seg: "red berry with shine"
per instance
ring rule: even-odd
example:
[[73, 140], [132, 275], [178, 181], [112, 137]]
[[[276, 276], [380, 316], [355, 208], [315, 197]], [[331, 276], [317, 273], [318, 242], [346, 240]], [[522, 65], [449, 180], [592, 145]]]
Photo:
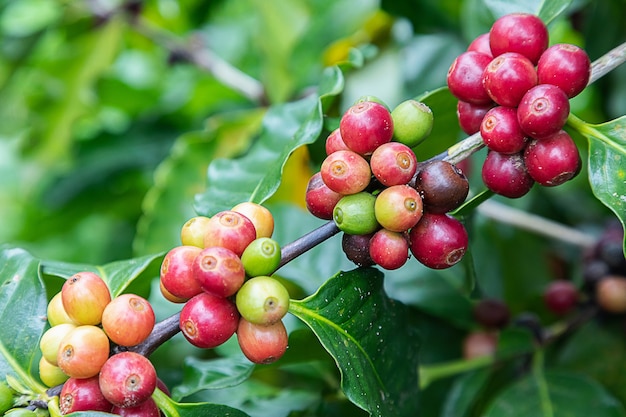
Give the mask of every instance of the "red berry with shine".
[[337, 128], [329, 134], [329, 135], [326, 139], [325, 143], [325, 147], [326, 155], [329, 155], [334, 152], [341, 150], [349, 150], [348, 146], [344, 142], [339, 128]]
[[415, 227], [411, 229], [409, 233], [410, 251], [418, 261], [428, 267], [435, 269], [442, 269], [450, 267], [457, 263], [463, 258], [468, 246], [468, 236], [464, 226], [461, 222], [453, 217], [446, 214], [438, 214], [425, 212], [421, 219]]
[[241, 318], [238, 325], [237, 334], [237, 339], [240, 347], [245, 356], [253, 363], [262, 364], [267, 364], [275, 362], [283, 356], [288, 346], [288, 335], [285, 327], [282, 321], [278, 321], [272, 324], [266, 325], [255, 324]]
[[549, 34], [546, 26], [538, 16], [526, 13], [512, 13], [503, 16], [495, 21], [490, 30], [490, 48], [494, 57], [509, 52], [515, 52], [523, 55], [529, 59], [533, 64], [537, 64], [538, 61], [543, 52], [547, 49], [549, 40]]
[[155, 368], [149, 360], [143, 355], [130, 351], [115, 354], [110, 357], [104, 365], [99, 375], [99, 382], [100, 388], [105, 398], [114, 405], [118, 407], [132, 407], [136, 406], [150, 398], [156, 387], [157, 379]]
[[251, 220], [244, 215], [238, 212], [230, 210], [226, 210], [215, 214], [210, 220], [206, 226], [204, 241], [204, 247], [207, 248], [213, 246], [221, 246], [229, 249], [239, 257], [245, 249], [252, 241], [256, 239], [257, 234], [256, 229]]
[[370, 160], [371, 171], [378, 181], [387, 187], [395, 185], [406, 184], [411, 180], [417, 169], [417, 159], [412, 149], [408, 146], [398, 142], [390, 142], [379, 147], [372, 153]]
[[474, 51], [482, 53], [492, 57], [493, 55], [491, 51], [490, 44], [490, 36], [488, 32], [480, 35], [475, 38], [468, 46], [467, 51]]
[[527, 135], [537, 139], [543, 138], [558, 132], [565, 124], [570, 112], [570, 105], [569, 100], [565, 92], [558, 87], [550, 84], [540, 84], [528, 90], [520, 102], [517, 111], [518, 120], [522, 129]]
[[492, 60], [491, 56], [475, 51], [468, 51], [460, 54], [453, 62], [449, 68], [447, 75], [447, 85], [451, 93], [457, 98], [462, 101], [475, 104], [488, 104], [493, 101], [485, 89], [482, 80], [484, 70]]
[[391, 141], [393, 134], [393, 120], [390, 111], [383, 105], [377, 102], [371, 101], [362, 101], [355, 104], [348, 109], [343, 115], [340, 121], [340, 132], [344, 142], [352, 151], [362, 155], [369, 155], [378, 147], [383, 144]]
[[562, 89], [570, 99], [584, 90], [589, 81], [591, 72], [591, 62], [586, 52], [580, 47], [570, 44], [557, 44], [548, 48], [542, 55], [537, 65], [538, 81], [541, 84], [552, 84]]
[[407, 237], [405, 233], [394, 232], [386, 229], [382, 229], [374, 233], [369, 244], [369, 250], [370, 258], [378, 265], [387, 270], [394, 270], [403, 266], [408, 261], [409, 245]]
[[201, 293], [189, 300], [182, 308], [180, 318], [180, 327], [185, 338], [192, 344], [197, 347], [204, 348], [213, 348], [218, 346], [227, 341], [236, 331], [239, 319], [239, 314], [235, 305], [230, 299], [220, 297], [207, 293]]
[[87, 378], [69, 378], [63, 385], [59, 398], [59, 408], [62, 415], [80, 411], [93, 411], [110, 412], [113, 406], [104, 396], [100, 389], [98, 375]]
[[347, 150], [337, 151], [327, 156], [322, 163], [320, 171], [323, 182], [332, 190], [343, 195], [355, 194], [362, 191], [369, 185], [371, 178], [371, 171], [369, 163], [359, 154], [353, 151]]
[[132, 407], [114, 407], [111, 413], [118, 415], [122, 417], [160, 417], [161, 413], [156, 403], [152, 398], [148, 398], [148, 399], [137, 405]]
[[457, 118], [461, 128], [466, 134], [471, 135], [479, 132], [482, 121], [487, 112], [494, 107], [494, 103], [482, 104], [473, 104], [462, 101], [458, 101], [457, 106]]
[[517, 153], [524, 149], [526, 142], [526, 137], [519, 124], [517, 117], [517, 112], [515, 108], [500, 106], [490, 109], [483, 119], [480, 130], [485, 145], [491, 150], [503, 153]]
[[193, 274], [193, 264], [196, 257], [203, 249], [196, 246], [187, 246], [183, 245], [172, 248], [165, 256], [162, 262], [160, 272], [160, 282], [163, 288], [167, 293], [176, 298], [186, 300], [202, 292], [201, 288]]
[[483, 183], [492, 191], [497, 194], [510, 198], [519, 198], [529, 192], [533, 185], [534, 181], [527, 171], [522, 154], [518, 153], [514, 154], [504, 154], [493, 151], [489, 151], [484, 161], [481, 172]]
[[415, 225], [421, 218], [423, 211], [423, 206], [422, 199], [417, 191], [408, 185], [395, 185], [383, 190], [376, 198], [374, 209], [375, 216], [377, 221], [382, 227], [395, 232], [402, 232], [406, 231]]
[[580, 172], [581, 164], [581, 158], [577, 147], [575, 143], [567, 132], [562, 130], [546, 138], [533, 140], [529, 143], [524, 152], [524, 161], [530, 176], [538, 183], [544, 186], [556, 186], [568, 181], [574, 177]]
[[195, 278], [199, 283], [203, 290], [219, 297], [228, 297], [236, 293], [243, 283], [245, 279], [245, 271], [241, 258], [229, 249], [222, 247], [216, 246], [206, 248], [201, 251], [195, 259], [193, 267], [193, 271]]
[[102, 320], [102, 325], [103, 329], [111, 341], [121, 346], [134, 346], [144, 341], [151, 333], [155, 324], [155, 315], [151, 304], [144, 298], [134, 294], [122, 294], [111, 301], [104, 310]]
[[578, 302], [579, 296], [578, 290], [571, 281], [563, 280], [557, 280], [550, 283], [543, 294], [545, 305], [549, 310], [558, 315], [564, 315], [570, 312]]
[[537, 84], [537, 74], [533, 63], [524, 56], [519, 53], [508, 52], [494, 58], [485, 69], [483, 75], [483, 85], [487, 93], [491, 99], [502, 106], [513, 107], [517, 106], [526, 92]]
[[330, 189], [324, 182], [321, 175], [321, 172], [317, 171], [309, 180], [305, 194], [305, 203], [308, 210], [311, 214], [318, 218], [326, 220], [331, 220], [333, 217], [333, 211], [336, 204], [344, 195]]

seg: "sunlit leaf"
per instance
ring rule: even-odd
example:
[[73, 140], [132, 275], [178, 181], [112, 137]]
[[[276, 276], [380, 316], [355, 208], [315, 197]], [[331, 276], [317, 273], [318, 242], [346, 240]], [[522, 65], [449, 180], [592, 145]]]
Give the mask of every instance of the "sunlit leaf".
[[327, 351], [333, 356], [341, 373], [341, 386], [345, 394], [352, 402], [375, 416], [414, 416], [418, 407], [418, 356], [419, 342], [416, 328], [409, 323], [408, 310], [404, 305], [387, 297], [383, 289], [383, 276], [378, 270], [366, 268], [338, 274], [321, 287], [317, 293], [300, 301], [292, 301], [289, 311], [302, 320], [311, 328]]

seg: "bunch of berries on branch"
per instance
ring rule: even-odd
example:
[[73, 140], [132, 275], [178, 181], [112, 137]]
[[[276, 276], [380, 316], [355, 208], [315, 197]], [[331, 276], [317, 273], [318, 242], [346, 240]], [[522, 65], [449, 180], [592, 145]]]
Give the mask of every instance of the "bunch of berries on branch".
[[448, 268], [460, 261], [467, 249], [468, 237], [463, 224], [448, 213], [463, 204], [469, 189], [467, 178], [458, 168], [446, 161], [418, 162], [413, 149], [430, 134], [433, 124], [432, 110], [423, 103], [413, 100], [404, 101], [391, 111], [377, 99], [369, 97], [358, 101], [342, 115], [339, 127], [326, 138], [326, 156], [319, 171], [310, 178], [305, 197], [308, 210], [317, 217], [333, 221], [342, 232], [342, 248], [349, 259], [359, 266], [377, 265], [389, 270], [400, 268], [407, 262], [410, 253], [422, 264], [435, 269]]
[[493, 192], [511, 198], [517, 198], [526, 194], [535, 183], [545, 186], [557, 186], [575, 177], [580, 170], [581, 162], [578, 150], [571, 137], [563, 129], [570, 112], [569, 99], [579, 94], [586, 86], [590, 78], [591, 66], [589, 58], [584, 50], [572, 44], [557, 44], [549, 46], [548, 29], [539, 17], [531, 14], [513, 13], [496, 19], [489, 32], [476, 37], [465, 52], [459, 55], [450, 66], [447, 76], [448, 89], [458, 100], [457, 113], [460, 126], [469, 135], [480, 132], [488, 151], [482, 170], [483, 183]]
[[196, 347], [210, 349], [223, 344], [235, 334], [240, 347], [245, 356], [254, 363], [272, 363], [285, 353], [288, 343], [288, 335], [282, 319], [286, 314], [289, 306], [289, 293], [282, 283], [270, 275], [277, 269], [281, 259], [281, 247], [272, 237], [274, 226], [274, 218], [268, 209], [256, 203], [244, 202], [210, 217], [197, 216], [190, 219], [181, 227], [181, 245], [173, 248], [167, 253], [162, 263], [160, 273], [160, 285], [162, 294], [170, 301], [184, 304], [181, 311], [179, 326], [185, 338]]

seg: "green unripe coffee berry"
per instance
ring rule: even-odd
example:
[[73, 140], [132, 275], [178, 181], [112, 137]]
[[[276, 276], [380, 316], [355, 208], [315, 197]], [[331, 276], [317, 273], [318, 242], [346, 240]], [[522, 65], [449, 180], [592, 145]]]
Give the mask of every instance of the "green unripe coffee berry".
[[289, 293], [282, 283], [272, 277], [266, 276], [257, 276], [246, 281], [236, 294], [236, 305], [238, 310], [242, 317], [252, 323], [262, 325], [269, 325], [277, 322], [283, 318], [287, 312], [289, 307]]
[[0, 414], [3, 414], [13, 406], [14, 396], [14, 392], [5, 382], [0, 382]]
[[374, 232], [380, 227], [376, 219], [374, 207], [375, 205], [376, 197], [366, 191], [342, 197], [336, 205], [333, 211], [333, 219], [338, 228], [345, 233], [355, 235], [362, 235]]
[[60, 344], [63, 339], [69, 332], [77, 327], [76, 325], [68, 323], [62, 323], [48, 329], [42, 336], [40, 340], [40, 349], [44, 358], [51, 364], [57, 366], [57, 356]]
[[20, 407], [22, 408], [15, 408], [11, 410], [10, 410], [5, 414], [3, 414], [7, 417], [38, 417], [37, 413], [35, 411], [29, 410], [31, 409]]
[[273, 239], [266, 237], [262, 237], [256, 239], [248, 245], [241, 256], [241, 260], [247, 275], [253, 277], [264, 275], [270, 275], [276, 270], [279, 265], [281, 257], [281, 249], [278, 243]]
[[49, 362], [42, 356], [39, 363], [39, 373], [40, 379], [46, 386], [51, 387], [64, 383], [65, 381], [69, 379], [69, 376], [64, 373], [58, 366], [54, 365]]
[[406, 100], [398, 105], [391, 113], [394, 125], [394, 130], [393, 137], [395, 141], [402, 143], [410, 147], [418, 146], [431, 132], [434, 120], [433, 114], [430, 108], [423, 103], [415, 100]]

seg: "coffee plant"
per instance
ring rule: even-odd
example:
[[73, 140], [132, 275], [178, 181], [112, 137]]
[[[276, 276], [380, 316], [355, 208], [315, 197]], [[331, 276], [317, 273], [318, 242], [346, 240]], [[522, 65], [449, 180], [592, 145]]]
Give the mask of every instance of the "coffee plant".
[[0, 411], [8, 416], [270, 416], [626, 417], [626, 265], [624, 236], [626, 189], [626, 57], [625, 4], [618, 0], [493, 0], [378, 2], [339, 0], [192, 2], [124, 0], [75, 2], [24, 0], [4, 2], [0, 11], [2, 123], [0, 266]]

